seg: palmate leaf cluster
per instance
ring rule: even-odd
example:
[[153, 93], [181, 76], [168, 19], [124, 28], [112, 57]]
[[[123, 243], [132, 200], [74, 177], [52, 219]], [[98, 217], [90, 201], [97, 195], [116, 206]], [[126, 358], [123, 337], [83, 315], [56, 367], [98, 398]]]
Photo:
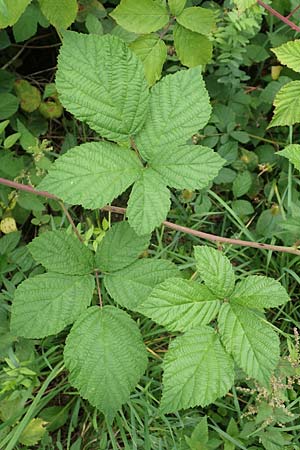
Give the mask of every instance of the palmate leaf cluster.
[[[239, 367], [250, 377], [267, 386], [279, 360], [279, 338], [264, 317], [264, 309], [284, 304], [289, 298], [284, 288], [275, 280], [261, 276], [250, 276], [237, 283], [231, 263], [221, 252], [206, 246], [195, 248], [196, 267], [200, 278], [193, 281], [183, 279], [175, 265], [169, 261], [150, 258], [138, 258], [149, 244], [149, 235], [138, 236], [126, 221], [113, 225], [107, 233], [95, 253], [65, 231], [44, 232], [27, 246], [35, 260], [44, 266], [47, 272], [27, 279], [17, 287], [12, 307], [11, 329], [14, 334], [28, 338], [42, 338], [59, 332], [72, 325], [66, 340], [64, 352], [65, 365], [69, 372], [69, 381], [89, 403], [101, 410], [110, 421], [116, 412], [129, 398], [130, 393], [146, 370], [147, 354], [141, 334], [136, 323], [123, 308], [143, 314], [172, 332], [182, 333], [171, 342], [163, 363], [163, 392], [161, 408], [166, 413], [198, 405], [205, 406], [227, 393], [234, 383], [235, 366]], [[105, 288], [118, 305], [99, 307], [96, 302], [94, 274], [102, 273]]]
[[[172, 332], [176, 331], [185, 332], [171, 343], [163, 364], [164, 369], [162, 406], [163, 412], [173, 412], [179, 409], [197, 405], [206, 406], [220, 396], [225, 395], [234, 383], [235, 366], [241, 368], [247, 376], [255, 379], [267, 388], [270, 378], [278, 363], [280, 353], [278, 336], [264, 317], [264, 309], [278, 306], [287, 302], [289, 298], [284, 288], [275, 280], [262, 276], [250, 276], [237, 283], [232, 266], [227, 258], [218, 251], [206, 246], [195, 247], [195, 255], [197, 270], [203, 282], [169, 278], [154, 288], [145, 302], [139, 307], [139, 311]], [[217, 327], [208, 325], [217, 321]]]
[[73, 236], [62, 230], [47, 232], [36, 238], [27, 246], [36, 261], [44, 266], [48, 272], [29, 278], [20, 284], [16, 291], [12, 308], [11, 329], [14, 334], [27, 338], [41, 338], [58, 333], [70, 325], [74, 324], [67, 338], [64, 354], [65, 364], [70, 373], [70, 383], [79, 390], [80, 394], [98, 408], [110, 419], [127, 399], [130, 393], [146, 369], [147, 353], [138, 326], [126, 312], [113, 306], [105, 306], [101, 308], [92, 301], [95, 288], [94, 271], [103, 272], [106, 287], [111, 295], [121, 306], [125, 303], [128, 308], [136, 310], [138, 304], [148, 296], [154, 286], [170, 277], [175, 278], [179, 276], [178, 270], [174, 264], [168, 261], [152, 259], [138, 259], [139, 255], [146, 249], [149, 243], [149, 235], [138, 236], [126, 221], [114, 225], [106, 234], [95, 254]]
[[145, 69], [146, 77], [150, 85], [151, 85], [160, 78], [162, 68], [167, 56], [167, 48], [164, 42], [156, 32], [162, 29], [162, 34], [166, 32], [169, 28], [173, 29], [174, 46], [178, 57], [182, 64], [188, 67], [194, 67], [202, 64], [206, 64], [211, 60], [212, 54], [212, 43], [210, 39], [210, 35], [215, 28], [215, 12], [210, 9], [196, 6], [192, 7], [186, 7], [186, 0], [168, 0], [168, 7], [162, 2], [151, 0], [121, 0], [120, 4], [110, 14], [120, 26], [129, 31], [140, 35], [131, 45], [132, 50], [140, 57], [143, 62]]
[[187, 140], [208, 122], [211, 111], [208, 94], [205, 88], [199, 67], [180, 71], [173, 75], [168, 75], [149, 91], [141, 60], [118, 37], [89, 35], [67, 32], [60, 52], [56, 82], [62, 104], [79, 119], [84, 121], [104, 138], [114, 142], [100, 141], [83, 144], [70, 150], [56, 161], [39, 187], [49, 191], [71, 204], [80, 204], [87, 208], [101, 208], [133, 185], [128, 204], [127, 215], [130, 224], [138, 234], [145, 234], [151, 231], [165, 219], [170, 207], [170, 192], [168, 187], [182, 189], [203, 189], [215, 178], [223, 164], [223, 159], [207, 147], [187, 145]]

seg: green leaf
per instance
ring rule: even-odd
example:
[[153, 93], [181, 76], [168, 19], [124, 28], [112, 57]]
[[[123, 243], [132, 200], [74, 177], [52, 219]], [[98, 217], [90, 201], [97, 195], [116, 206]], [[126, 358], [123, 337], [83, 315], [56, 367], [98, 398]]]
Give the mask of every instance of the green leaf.
[[20, 230], [15, 232], [11, 233], [0, 238], [0, 255], [4, 255], [9, 253], [13, 251], [17, 246], [20, 240], [21, 236]]
[[12, 94], [8, 93], [0, 93], [0, 120], [3, 120], [8, 118], [15, 114], [18, 109], [19, 105], [19, 101], [17, 97]]
[[251, 310], [238, 304], [232, 302], [229, 304], [223, 304], [218, 319], [220, 333], [225, 346], [228, 352], [232, 355], [238, 366], [244, 370], [247, 375], [254, 378], [264, 385], [268, 385], [272, 374], [279, 360], [280, 353], [279, 346], [279, 338], [268, 323]]
[[269, 238], [273, 237], [276, 232], [280, 231], [281, 226], [283, 222], [283, 219], [278, 205], [274, 205], [271, 209], [266, 209], [262, 212], [258, 218], [256, 225], [256, 231], [260, 236], [269, 237]]
[[119, 25], [117, 25], [112, 29], [111, 34], [111, 35], [115, 36], [122, 40], [128, 45], [132, 42], [137, 39], [138, 35], [132, 32], [126, 30], [122, 27]]
[[192, 281], [170, 278], [165, 281], [154, 288], [150, 295], [139, 308], [139, 312], [150, 318], [154, 321], [172, 331], [186, 331], [193, 328], [210, 323], [216, 316], [219, 310], [221, 303], [217, 300], [215, 295], [205, 286]]
[[300, 145], [298, 144], [291, 144], [283, 148], [285, 149], [276, 153], [286, 158], [293, 164], [298, 171], [300, 171]]
[[133, 229], [129, 226], [128, 222], [123, 221], [113, 225], [105, 235], [105, 236], [98, 247], [95, 257], [96, 266], [103, 272], [107, 272], [116, 271], [125, 267], [134, 262], [149, 245], [150, 235], [138, 236]]
[[45, 434], [47, 430], [46, 430], [45, 426], [47, 422], [40, 418], [33, 418], [23, 430], [18, 441], [22, 444], [26, 446], [32, 446], [36, 444], [42, 439]]
[[15, 291], [15, 295], [12, 307], [12, 313], [11, 330], [18, 336], [22, 336], [28, 338], [42, 338], [46, 336], [58, 333], [75, 320], [90, 304], [94, 288], [94, 278], [90, 275], [73, 276], [54, 273], [45, 273], [28, 279], [22, 282]]
[[43, 265], [48, 271], [57, 272], [62, 274], [77, 275], [82, 275], [90, 273], [93, 268], [93, 255], [91, 251], [73, 235], [69, 235], [65, 230], [57, 230], [55, 231], [48, 231], [43, 233], [29, 244], [28, 247], [33, 257], [38, 263]]
[[33, 196], [31, 192], [22, 191], [18, 194], [17, 201], [18, 205], [22, 208], [26, 209], [30, 211], [43, 211], [45, 208], [43, 201], [45, 202], [45, 200], [43, 197]]
[[79, 390], [80, 395], [105, 414], [111, 420], [117, 411], [129, 398], [131, 392], [145, 371], [147, 363], [147, 353], [139, 330], [136, 324], [127, 313], [112, 306], [101, 308], [95, 306], [88, 309], [75, 323], [66, 341], [64, 353], [65, 365], [70, 372], [69, 379], [71, 384]]
[[9, 124], [11, 122], [8, 120], [4, 120], [6, 121], [0, 122], [0, 135], [1, 135]]
[[[283, 433], [280, 429], [273, 427], [269, 427], [265, 430], [261, 431], [258, 435], [263, 446], [265, 450], [289, 450], [290, 445], [290, 441], [289, 437], [291, 436], [286, 433]], [[286, 436], [289, 439], [285, 439]]]
[[25, 10], [27, 6], [32, 0], [14, 0], [13, 2], [10, 0], [1, 0], [0, 5], [0, 29], [4, 29], [8, 26], [14, 25]]
[[114, 36], [86, 35], [67, 31], [64, 35], [63, 43], [58, 60], [58, 70], [56, 76], [56, 84], [60, 100], [67, 110], [71, 112], [76, 118], [85, 122], [94, 130], [104, 137], [113, 140], [121, 141], [136, 133], [142, 126], [147, 116], [149, 95], [147, 82], [145, 78], [143, 65], [139, 58], [131, 51], [123, 41]]
[[194, 32], [201, 33], [199, 34], [205, 35], [209, 34], [213, 29], [215, 25], [215, 15], [214, 11], [209, 9], [195, 6], [196, 7], [191, 7], [184, 9], [180, 15], [176, 17], [177, 22], [184, 27]]
[[284, 287], [276, 280], [263, 276], [249, 276], [237, 284], [231, 298], [231, 301], [237, 303], [242, 306], [246, 306], [250, 308], [254, 308], [260, 310], [264, 310], [264, 308], [268, 308], [277, 307], [289, 301], [290, 299]]
[[38, 6], [34, 4], [30, 4], [26, 9], [17, 22], [13, 25], [13, 33], [16, 43], [22, 42], [30, 38], [36, 34], [38, 24], [38, 20], [40, 13]]
[[168, 0], [168, 2], [171, 13], [175, 15], [176, 16], [181, 14], [185, 6], [186, 2], [186, 0]]
[[103, 26], [101, 20], [97, 18], [94, 14], [90, 13], [88, 13], [88, 14], [85, 21], [85, 25], [89, 33], [94, 34], [103, 35], [104, 33]]
[[191, 437], [184, 436], [186, 441], [189, 446], [190, 450], [208, 450], [209, 447], [205, 444], [207, 444], [209, 440], [209, 433], [207, 421], [207, 416], [203, 416], [205, 417], [201, 417], [199, 422], [193, 431]]
[[40, 412], [39, 413], [39, 417], [46, 421], [47, 423], [47, 429], [50, 433], [51, 432], [58, 430], [58, 429], [63, 427], [69, 418], [70, 404], [66, 404], [65, 406], [50, 406], [45, 408]]
[[140, 177], [135, 183], [129, 198], [126, 214], [128, 218], [129, 224], [133, 227], [137, 234], [142, 235], [152, 232], [155, 227], [160, 225], [165, 220], [170, 207], [170, 193], [161, 177], [151, 169], [149, 168], [144, 169]]
[[300, 72], [300, 39], [298, 39], [293, 41], [289, 41], [276, 48], [271, 49], [275, 54], [277, 58], [281, 63], [298, 72]]
[[177, 55], [182, 64], [188, 67], [195, 67], [199, 65], [207, 64], [211, 60], [212, 56], [212, 50], [213, 48], [212, 43], [206, 36], [192, 31], [176, 23], [174, 30], [174, 43]]
[[240, 11], [242, 12], [251, 7], [258, 2], [256, 1], [258, 0], [234, 0], [234, 2]]
[[211, 113], [211, 108], [207, 91], [204, 84], [200, 67], [188, 70], [182, 70], [174, 74], [166, 76], [153, 87], [151, 92], [148, 117], [144, 127], [136, 137], [136, 144], [143, 157], [148, 160], [157, 154], [162, 155], [166, 148], [177, 147], [184, 143], [207, 124]]
[[114, 18], [119, 25], [128, 30], [137, 33], [150, 33], [164, 27], [169, 22], [169, 16], [165, 7], [164, 7], [156, 1], [152, 0], [139, 0], [138, 2], [135, 0], [121, 0], [120, 4], [116, 7], [110, 15]]
[[293, 125], [300, 122], [300, 80], [296, 80], [288, 83], [282, 87], [276, 95], [274, 102], [275, 109], [273, 117], [271, 122], [268, 128], [278, 126]]
[[246, 170], [246, 171], [238, 173], [238, 174], [234, 181], [233, 182], [232, 191], [234, 196], [236, 197], [240, 197], [247, 193], [250, 189], [252, 184], [252, 177], [251, 172], [250, 172]]
[[237, 215], [242, 218], [244, 218], [251, 215], [255, 212], [253, 207], [251, 203], [249, 201], [243, 200], [234, 200], [231, 205], [232, 208], [236, 215]]
[[21, 135], [20, 133], [13, 133], [6, 138], [3, 143], [3, 147], [6, 149], [8, 149], [14, 146], [15, 144], [19, 139]]
[[31, 150], [32, 147], [37, 145], [38, 141], [38, 140], [25, 126], [18, 118], [17, 121], [17, 129], [20, 134], [21, 134], [20, 139], [20, 144], [24, 150], [29, 152], [29, 153], [33, 152]]
[[148, 163], [154, 170], [160, 174], [168, 186], [180, 189], [201, 189], [207, 186], [217, 175], [225, 161], [216, 153], [212, 149], [198, 145], [181, 145], [183, 146], [165, 148], [163, 153], [156, 154]]
[[49, 0], [39, 0], [39, 4], [42, 12], [44, 15], [54, 27], [66, 29], [74, 22], [77, 14], [78, 9], [77, 0], [51, 0], [49, 3]]
[[140, 306], [147, 298], [150, 294], [153, 288], [160, 283], [169, 278], [180, 277], [180, 272], [174, 264], [167, 260], [147, 259], [140, 259], [124, 269], [114, 273], [104, 276], [104, 284], [110, 296], [120, 305], [126, 308], [134, 311], [138, 311]]
[[171, 343], [163, 364], [164, 371], [163, 382], [163, 392], [161, 408], [164, 413], [176, 412], [181, 409], [192, 407], [199, 405], [203, 407], [207, 405], [226, 394], [233, 384], [234, 380], [234, 373], [233, 362], [230, 356], [224, 350], [217, 335], [214, 330], [207, 326], [203, 326], [197, 329], [190, 330], [182, 336], [178, 337]]
[[140, 58], [144, 65], [145, 75], [149, 85], [153, 85], [156, 81], [160, 79], [161, 77], [162, 68], [167, 56], [167, 48], [163, 40], [160, 39], [158, 35], [151, 34], [138, 37], [134, 42], [132, 42], [129, 46], [134, 53]]
[[65, 201], [71, 204], [80, 204], [86, 208], [94, 209], [102, 207], [126, 190], [139, 176], [141, 172], [142, 166], [138, 158], [134, 152], [128, 149], [120, 147], [114, 144], [102, 141], [104, 142], [96, 142], [86, 143], [73, 148], [56, 160], [56, 162], [52, 165], [48, 174], [39, 185], [39, 188], [51, 192]]
[[207, 246], [195, 246], [194, 251], [197, 270], [208, 288], [219, 298], [225, 298], [230, 296], [234, 290], [235, 280], [234, 270], [228, 258], [223, 255], [222, 252]]

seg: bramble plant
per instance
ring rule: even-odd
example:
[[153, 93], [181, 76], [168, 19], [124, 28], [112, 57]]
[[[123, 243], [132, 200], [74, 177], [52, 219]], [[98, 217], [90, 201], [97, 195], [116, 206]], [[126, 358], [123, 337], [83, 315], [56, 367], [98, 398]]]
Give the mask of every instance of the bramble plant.
[[[300, 39], [294, 40], [300, 8], [295, 0], [264, 2], [260, 0], [227, 0], [223, 2], [191, 0], [0, 0], [0, 49], [7, 49], [0, 58], [0, 447], [10, 450], [37, 445], [40, 450], [94, 448], [101, 450], [125, 448], [150, 449], [298, 450], [299, 391], [300, 357], [298, 300], [299, 296], [300, 182], [299, 107]], [[50, 57], [45, 66], [33, 56], [39, 50]], [[201, 242], [213, 241], [215, 248]]]
[[199, 67], [180, 71], [173, 75], [166, 76], [149, 91], [142, 63], [122, 40], [112, 36], [97, 36], [66, 32], [59, 57], [56, 84], [62, 104], [77, 118], [84, 121], [104, 138], [117, 143], [105, 141], [86, 143], [72, 149], [58, 159], [40, 185], [40, 189], [48, 191], [71, 204], [78, 204], [91, 209], [101, 208], [112, 201], [133, 184], [128, 203], [127, 214], [129, 224], [141, 235], [150, 232], [166, 218], [170, 205], [170, 192], [167, 187], [182, 189], [201, 189], [207, 186], [217, 175], [225, 160], [208, 147], [187, 145], [187, 140], [208, 122], [211, 112], [208, 94], [204, 85]]
[[[63, 231], [48, 232], [33, 240], [29, 247], [34, 259], [50, 271], [21, 282], [16, 291], [12, 311], [12, 332], [27, 338], [41, 338], [59, 332], [75, 321], [66, 341], [64, 353], [65, 364], [70, 373], [69, 378], [71, 384], [87, 399], [111, 420], [116, 412], [127, 399], [146, 368], [147, 354], [139, 329], [127, 313], [114, 306], [90, 306], [94, 287], [92, 272], [104, 272], [104, 285], [113, 299], [122, 307], [142, 313], [171, 331], [185, 332], [172, 342], [164, 360], [162, 410], [167, 413], [198, 405], [205, 406], [227, 393], [234, 383], [234, 363], [266, 387], [279, 361], [280, 352], [278, 336], [265, 319], [263, 313], [266, 308], [276, 307], [287, 302], [289, 298], [284, 288], [275, 280], [261, 276], [250, 276], [236, 284], [233, 268], [228, 259], [218, 251], [206, 246], [194, 247], [197, 271], [203, 282], [181, 279], [176, 266], [167, 261], [151, 259], [136, 259], [149, 243], [149, 236], [138, 237], [126, 221], [112, 226], [97, 250], [95, 255], [74, 237]], [[207, 326], [218, 317], [218, 327]]]

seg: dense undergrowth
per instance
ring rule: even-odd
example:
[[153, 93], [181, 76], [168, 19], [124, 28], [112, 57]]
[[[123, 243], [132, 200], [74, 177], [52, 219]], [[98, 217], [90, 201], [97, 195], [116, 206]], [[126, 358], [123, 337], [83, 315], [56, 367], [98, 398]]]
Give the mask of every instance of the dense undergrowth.
[[[44, 0], [20, 1], [10, 10], [8, 1], [0, 2], [0, 305], [0, 449], [24, 448], [69, 450], [90, 449], [175, 449], [179, 450], [238, 449], [300, 449], [299, 404], [300, 357], [299, 338], [299, 255], [300, 233], [299, 130], [300, 115], [297, 100], [300, 67], [298, 43], [289, 55], [283, 45], [297, 38], [298, 32], [254, 1], [169, 0], [170, 15], [161, 13], [160, 23], [132, 22], [121, 11], [127, 1], [67, 0], [58, 2], [52, 11]], [[109, 398], [118, 398], [120, 381], [113, 371], [105, 380], [98, 378], [98, 390], [80, 395], [85, 389], [75, 377], [68, 377], [80, 341], [66, 340], [72, 323], [90, 302], [95, 312], [99, 303], [124, 321], [126, 309], [132, 312], [125, 328], [138, 327], [147, 351], [148, 366], [140, 342], [131, 360], [140, 367], [141, 377], [129, 383], [131, 392], [114, 407], [109, 405]], [[178, 402], [178, 408], [161, 408], [163, 361], [170, 343], [186, 337], [197, 318], [200, 325], [212, 323], [228, 353], [222, 360], [226, 389], [205, 393], [186, 404]], [[110, 177], [85, 185], [78, 198], [66, 183], [65, 164], [71, 161], [79, 172], [86, 156], [72, 161], [73, 147], [93, 144], [100, 154], [105, 145], [116, 148], [116, 152], [130, 151], [156, 184], [142, 205], [133, 202], [129, 186], [135, 182], [132, 192], [140, 189], [138, 175], [127, 181], [124, 166], [123, 187], [111, 193]], [[76, 107], [76, 93], [92, 94], [85, 83], [97, 64], [118, 67], [111, 75], [136, 98], [136, 78], [140, 78], [140, 108], [134, 117], [131, 133], [106, 126], [107, 110], [101, 109], [108, 97], [105, 83], [94, 115]], [[228, 362], [238, 345], [226, 330], [224, 314], [216, 320], [221, 297], [224, 312], [234, 288], [234, 277], [246, 285], [249, 326], [251, 314], [260, 320], [254, 347], [240, 350], [241, 363]], [[156, 119], [145, 124], [140, 117], [147, 116], [146, 84], [163, 87], [153, 108], [153, 117], [163, 103], [164, 80], [177, 80], [189, 73], [190, 78], [181, 94], [192, 112], [186, 121], [183, 108], [178, 117], [174, 103], [174, 123], [164, 127], [176, 134], [151, 134]], [[42, 288], [33, 283], [46, 278], [54, 293], [59, 278], [72, 284], [71, 276], [83, 276], [87, 285], [72, 292], [72, 310], [52, 324], [51, 314], [31, 313], [30, 302], [43, 297]], [[206, 289], [201, 280], [218, 297], [206, 323], [197, 310], [184, 321], [186, 311], [161, 313], [154, 306], [176, 287], [179, 300], [188, 289]], [[79, 34], [65, 34], [65, 28], [94, 37], [100, 46], [115, 45], [115, 52], [135, 63], [135, 70], [115, 59], [99, 61], [80, 50]], [[182, 132], [185, 144], [184, 164], [170, 182], [170, 172], [161, 168], [162, 155], [171, 142], [170, 161]], [[143, 290], [135, 292], [127, 282], [152, 270], [156, 263], [171, 274], [146, 282]], [[279, 13], [297, 24], [300, 17], [296, 0], [267, 2]], [[204, 170], [192, 178], [192, 168], [202, 148], [208, 158]], [[128, 221], [135, 231], [122, 224], [124, 211], [101, 207], [112, 202], [116, 207], [128, 208]], [[148, 5], [164, 9], [165, 0], [142, 0], [140, 16]], [[248, 363], [262, 343], [264, 360], [258, 353], [258, 368]], [[222, 273], [210, 283], [205, 270], [211, 266]], [[86, 306], [78, 306], [76, 295], [90, 291]], [[204, 85], [193, 91], [201, 72], [210, 98], [211, 113]], [[183, 16], [183, 8], [203, 7], [202, 13]], [[280, 97], [289, 84], [297, 90], [287, 100]], [[258, 275], [279, 283], [260, 287]], [[194, 234], [193, 230], [212, 234], [211, 243]], [[268, 321], [270, 325], [264, 340], [259, 334]], [[280, 338], [280, 359], [276, 357], [276, 335]], [[57, 245], [55, 262], [46, 259]], [[125, 350], [113, 347], [121, 362]], [[209, 358], [200, 371], [198, 382], [209, 365]], [[35, 195], [34, 189], [47, 190], [51, 194]], [[122, 90], [115, 95], [115, 104], [122, 101]], [[91, 377], [99, 372], [97, 365], [90, 367]], [[112, 340], [119, 330], [107, 328]], [[108, 397], [98, 406], [98, 393]], [[88, 359], [92, 341], [82, 354]], [[68, 82], [76, 72], [77, 76], [71, 89]], [[56, 242], [60, 235], [68, 249]], [[223, 243], [222, 237], [231, 238], [230, 243]], [[27, 192], [19, 184], [30, 186]], [[139, 211], [148, 211], [141, 219]], [[249, 246], [235, 240], [249, 241]], [[258, 282], [258, 292], [251, 298]], [[67, 66], [72, 54], [75, 60]]]

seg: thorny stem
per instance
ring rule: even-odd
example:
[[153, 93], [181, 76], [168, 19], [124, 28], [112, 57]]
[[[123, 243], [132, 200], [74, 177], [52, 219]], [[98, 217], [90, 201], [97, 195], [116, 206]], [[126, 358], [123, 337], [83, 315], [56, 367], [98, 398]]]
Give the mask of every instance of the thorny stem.
[[[255, 248], [293, 254], [300, 256], [300, 250], [293, 247], [288, 247], [248, 241], [238, 239], [228, 238], [203, 232], [179, 225], [165, 220], [162, 224], [167, 227], [174, 230], [179, 231], [183, 233], [193, 235], [200, 238], [211, 241], [219, 243], [225, 243], [229, 244]], [[110, 211], [119, 214], [125, 214], [127, 209], [113, 206], [106, 206], [101, 210]]]
[[78, 239], [82, 242], [83, 242], [82, 238], [79, 233], [73, 220], [68, 210], [62, 201], [56, 196], [45, 191], [39, 191], [34, 188], [34, 187], [9, 180], [0, 177], [0, 184], [5, 185], [9, 187], [31, 193], [35, 195], [43, 196], [44, 197], [57, 201], [61, 207], [65, 215]]
[[[161, 223], [168, 228], [198, 237], [207, 240], [219, 243], [226, 243], [228, 244], [256, 248], [264, 250], [269, 250], [279, 252], [288, 253], [300, 256], [300, 250], [294, 247], [290, 247], [280, 246], [262, 243], [230, 238], [224, 237], [203, 232], [179, 225], [168, 221], [165, 221]], [[39, 191], [30, 186], [4, 179], [5, 178], [0, 178], [0, 184], [8, 186], [17, 189], [29, 192], [35, 195], [43, 196], [61, 202], [58, 197], [45, 191]], [[119, 214], [126, 214], [126, 209], [124, 208], [113, 206], [106, 206], [101, 209]]]
[[47, 198], [52, 199], [59, 201], [58, 197], [45, 191], [39, 191], [34, 188], [34, 187], [16, 182], [6, 179], [0, 177], [0, 184], [5, 185], [9, 187], [31, 193], [35, 195], [43, 196]]
[[286, 17], [282, 15], [277, 11], [267, 4], [260, 0], [257, 0], [257, 3], [265, 9], [271, 14], [287, 25], [294, 30], [298, 32], [300, 32], [300, 27], [298, 26], [293, 22], [289, 20], [289, 18], [294, 11], [288, 16]]

